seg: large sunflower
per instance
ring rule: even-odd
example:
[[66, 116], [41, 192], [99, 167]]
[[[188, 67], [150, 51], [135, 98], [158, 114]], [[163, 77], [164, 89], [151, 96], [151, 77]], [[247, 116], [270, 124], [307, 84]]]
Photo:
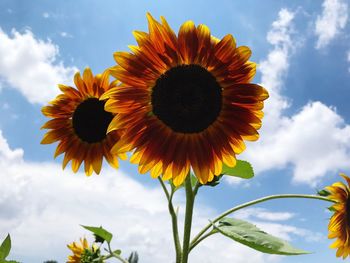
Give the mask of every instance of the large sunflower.
[[95, 245], [94, 244], [90, 247], [86, 238], [82, 238], [84, 239], [80, 239], [80, 243], [74, 242], [71, 243], [66, 246], [73, 252], [73, 255], [68, 256], [68, 260], [67, 263], [88, 263], [93, 262], [93, 259], [95, 259], [99, 257], [99, 248]]
[[[106, 91], [116, 85], [116, 81], [109, 83], [109, 71], [107, 70], [101, 74], [94, 76], [89, 68], [85, 69], [82, 79], [79, 72], [75, 75], [74, 80], [75, 84], [78, 89], [63, 85], [58, 85], [63, 94], [58, 95], [49, 105], [42, 108], [42, 111], [45, 116], [52, 118], [41, 127], [45, 129], [51, 129], [44, 136], [41, 142], [43, 144], [48, 144], [59, 141], [55, 154], [55, 157], [65, 152], [63, 163], [63, 168], [65, 168], [69, 161], [72, 161], [72, 171], [77, 172], [83, 160], [85, 164], [85, 173], [90, 176], [94, 170], [98, 174], [101, 169], [103, 158], [104, 156], [111, 166], [117, 168], [118, 164], [117, 155], [113, 155], [109, 152], [112, 147], [120, 138], [118, 130], [106, 135], [107, 128], [114, 116], [115, 115], [104, 110], [105, 101], [100, 100], [100, 96]], [[120, 155], [118, 156], [123, 158], [126, 156]]]
[[350, 178], [343, 174], [340, 175], [346, 180], [347, 184], [346, 186], [343, 182], [336, 182], [331, 186], [325, 187], [331, 194], [327, 197], [337, 202], [333, 205], [332, 205], [331, 209], [334, 213], [330, 220], [328, 227], [329, 232], [328, 237], [332, 239], [336, 238], [335, 242], [330, 247], [337, 249], [336, 256], [339, 257], [343, 257], [344, 259], [350, 255]]
[[102, 99], [110, 99], [106, 102], [105, 109], [116, 114], [108, 129], [108, 133], [121, 127], [125, 128], [125, 134], [112, 150], [113, 154], [123, 151], [135, 150], [130, 161], [139, 164], [139, 170], [142, 174], [150, 170], [152, 178], [163, 174], [163, 180], [172, 179], [176, 186], [183, 182], [191, 167], [201, 183], [206, 183], [221, 173], [223, 163], [231, 167], [236, 165], [236, 155], [242, 152], [245, 148], [244, 140], [258, 140], [257, 130], [261, 125], [263, 102], [269, 95], [262, 86], [250, 83], [255, 74], [256, 64], [248, 60], [251, 54], [250, 48], [244, 46], [236, 47], [235, 39], [231, 35], [227, 35], [221, 40], [211, 36], [209, 29], [206, 25], [195, 26], [192, 21], [185, 22], [181, 27], [177, 36], [162, 17], [160, 23], [147, 13], [149, 33], [137, 31], [133, 32], [139, 46], [130, 46], [132, 53], [124, 52], [115, 52], [114, 57], [118, 65], [111, 69], [111, 74], [122, 82], [122, 86], [113, 88], [103, 95]]

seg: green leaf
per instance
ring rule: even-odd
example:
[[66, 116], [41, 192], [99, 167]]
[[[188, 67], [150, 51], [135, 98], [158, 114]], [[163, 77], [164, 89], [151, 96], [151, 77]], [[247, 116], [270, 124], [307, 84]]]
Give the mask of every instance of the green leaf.
[[8, 234], [4, 241], [2, 243], [0, 247], [0, 260], [5, 260], [5, 258], [9, 255], [11, 248], [11, 239], [9, 234]]
[[80, 225], [84, 228], [90, 231], [96, 235], [97, 236], [107, 241], [107, 243], [110, 243], [113, 236], [112, 234], [103, 228], [101, 227], [103, 226], [98, 227], [88, 226]]
[[121, 255], [122, 251], [119, 249], [115, 250], [114, 249], [113, 253], [119, 255]]
[[222, 174], [226, 175], [233, 176], [245, 179], [249, 179], [253, 177], [254, 177], [254, 171], [250, 163], [246, 161], [241, 160], [237, 160], [236, 166], [234, 167], [229, 167], [225, 164], [223, 164], [222, 173]]
[[297, 249], [293, 247], [285, 241], [281, 239], [268, 234], [258, 228], [254, 225], [248, 222], [241, 220], [230, 218], [225, 218], [220, 221], [218, 226], [214, 226], [214, 229], [216, 229], [222, 234], [238, 242], [261, 252], [270, 254], [289, 255], [296, 255], [307, 254], [310, 253], [303, 250]]

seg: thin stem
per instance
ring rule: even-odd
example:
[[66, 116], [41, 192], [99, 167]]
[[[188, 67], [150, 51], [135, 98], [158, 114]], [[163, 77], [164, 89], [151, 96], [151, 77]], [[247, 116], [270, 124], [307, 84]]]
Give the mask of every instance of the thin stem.
[[158, 181], [159, 181], [162, 187], [168, 201], [170, 200], [170, 195], [166, 186], [163, 181], [160, 177], [158, 177]]
[[190, 173], [189, 173], [186, 178], [185, 182], [186, 198], [186, 209], [185, 216], [184, 229], [183, 248], [182, 255], [182, 259], [181, 263], [187, 263], [188, 261], [188, 255], [190, 251], [189, 249], [190, 243], [191, 230], [194, 201], [195, 196], [194, 195], [191, 182], [191, 178]]
[[172, 188], [170, 195], [167, 188], [162, 179], [158, 177], [158, 179], [163, 189], [168, 201], [168, 209], [171, 216], [172, 224], [173, 237], [176, 255], [176, 263], [181, 263], [181, 246], [180, 242], [178, 229], [177, 214], [172, 203], [172, 199], [174, 192], [174, 191]]
[[[194, 238], [191, 242], [191, 249], [201, 241], [205, 238], [201, 238], [202, 235], [215, 223], [224, 217], [236, 211], [256, 204], [270, 200], [274, 199], [293, 198], [297, 198], [316, 199], [331, 202], [335, 202], [325, 197], [314, 195], [292, 194], [282, 194], [280, 195], [273, 195], [264, 197], [245, 203], [232, 208], [226, 211], [214, 219], [210, 221], [210, 223], [203, 228]], [[209, 236], [208, 234], [206, 237]]]
[[105, 256], [101, 259], [104, 260], [109, 259], [113, 257], [118, 259], [119, 260], [124, 263], [129, 263], [128, 261], [122, 258], [122, 257], [115, 253], [111, 252], [110, 251], [110, 255], [106, 256]]

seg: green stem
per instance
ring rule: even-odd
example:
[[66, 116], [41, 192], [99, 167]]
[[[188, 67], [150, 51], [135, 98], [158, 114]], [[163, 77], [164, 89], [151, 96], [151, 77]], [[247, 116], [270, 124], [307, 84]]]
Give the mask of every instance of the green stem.
[[194, 195], [191, 182], [191, 178], [190, 173], [189, 173], [186, 178], [185, 182], [186, 198], [186, 208], [185, 215], [184, 230], [183, 245], [182, 258], [181, 263], [187, 263], [188, 261], [188, 255], [190, 251], [190, 243], [191, 229], [193, 212], [194, 202]]
[[190, 249], [190, 250], [194, 248], [198, 243], [210, 235], [206, 235], [205, 237], [201, 238], [204, 233], [210, 228], [212, 227], [212, 225], [224, 217], [236, 211], [256, 204], [270, 200], [274, 199], [293, 198], [297, 198], [316, 199], [331, 202], [335, 202], [325, 197], [314, 195], [292, 194], [282, 194], [280, 195], [274, 195], [268, 196], [251, 201], [237, 206], [230, 209], [226, 211], [214, 219], [210, 221], [210, 223], [203, 228], [194, 238], [191, 242]]
[[181, 246], [179, 236], [178, 227], [177, 216], [176, 212], [172, 203], [172, 199], [174, 192], [173, 188], [170, 195], [163, 181], [159, 176], [158, 179], [163, 189], [168, 201], [168, 209], [171, 216], [172, 224], [173, 238], [175, 247], [176, 257], [176, 263], [181, 263]]
[[113, 257], [118, 259], [119, 260], [124, 263], [129, 263], [128, 261], [124, 259], [120, 256], [119, 255], [112, 252], [111, 251], [110, 255], [106, 256], [103, 256], [102, 260], [104, 260], [109, 259]]
[[110, 254], [111, 255], [105, 256], [101, 259], [104, 260], [105, 260], [113, 257], [119, 260], [123, 263], [129, 263], [128, 261], [124, 259], [119, 255], [113, 252], [112, 250], [109, 242], [107, 242], [108, 246], [108, 250]]

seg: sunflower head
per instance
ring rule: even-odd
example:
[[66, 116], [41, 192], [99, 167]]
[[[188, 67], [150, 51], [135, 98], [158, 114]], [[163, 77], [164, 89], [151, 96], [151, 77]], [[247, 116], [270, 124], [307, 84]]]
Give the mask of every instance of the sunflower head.
[[100, 255], [100, 251], [98, 247], [94, 244], [90, 247], [86, 238], [82, 238], [84, 239], [80, 239], [80, 243], [76, 242], [72, 242], [72, 243], [67, 245], [68, 248], [72, 251], [73, 255], [68, 256], [68, 260], [67, 263], [92, 263], [94, 259], [98, 259]]
[[136, 31], [134, 33], [138, 46], [130, 46], [131, 52], [116, 52], [114, 57], [118, 65], [111, 69], [111, 74], [122, 82], [121, 87], [109, 89], [101, 98], [108, 99], [105, 106], [106, 110], [116, 115], [109, 126], [109, 132], [124, 127], [125, 133], [122, 138], [112, 149], [113, 153], [134, 150], [131, 161], [138, 164], [141, 174], [150, 171], [152, 178], [162, 175], [164, 180], [173, 179], [174, 185], [180, 185], [192, 167], [199, 181], [204, 184], [221, 174], [223, 163], [231, 167], [236, 165], [236, 155], [245, 149], [245, 140], [257, 140], [259, 136], [257, 131], [261, 126], [263, 102], [269, 95], [262, 86], [250, 83], [256, 72], [256, 63], [248, 61], [252, 51], [246, 46], [237, 47], [233, 35], [227, 35], [220, 40], [212, 36], [208, 27], [202, 24], [197, 26], [191, 21], [185, 22], [176, 35], [162, 16], [160, 23], [147, 13], [149, 33]]
[[[101, 169], [103, 157], [105, 157], [111, 166], [118, 168], [118, 155], [111, 155], [110, 150], [113, 145], [120, 139], [120, 133], [116, 130], [106, 135], [107, 128], [115, 115], [104, 110], [105, 101], [100, 99], [101, 95], [111, 88], [117, 86], [117, 81], [109, 83], [109, 71], [107, 70], [101, 74], [94, 76], [89, 68], [86, 68], [82, 77], [78, 71], [74, 78], [74, 82], [77, 88], [64, 85], [58, 85], [63, 94], [59, 95], [46, 106], [42, 108], [42, 113], [51, 119], [42, 126], [43, 129], [49, 129], [42, 140], [41, 144], [48, 144], [59, 141], [55, 154], [55, 157], [65, 152], [63, 163], [64, 169], [70, 160], [72, 163], [72, 170], [76, 173], [84, 160], [86, 174], [90, 176], [94, 170], [98, 174]], [[119, 156], [125, 158], [124, 153]]]
[[344, 259], [350, 255], [350, 178], [344, 174], [340, 174], [345, 180], [347, 184], [345, 184], [342, 182], [337, 182], [330, 186], [326, 187], [326, 190], [330, 193], [327, 197], [336, 202], [335, 204], [331, 206], [330, 210], [334, 212], [330, 220], [328, 227], [329, 232], [328, 237], [331, 239], [336, 238], [335, 242], [329, 247], [337, 249], [336, 256]]

